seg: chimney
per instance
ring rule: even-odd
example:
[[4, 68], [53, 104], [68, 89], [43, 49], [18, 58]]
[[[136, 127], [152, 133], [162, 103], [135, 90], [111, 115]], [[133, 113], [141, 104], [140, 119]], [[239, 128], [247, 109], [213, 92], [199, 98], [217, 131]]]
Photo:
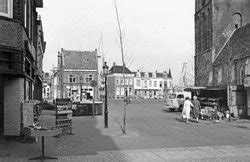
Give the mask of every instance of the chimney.
[[116, 62], [113, 62], [113, 66], [116, 66]]

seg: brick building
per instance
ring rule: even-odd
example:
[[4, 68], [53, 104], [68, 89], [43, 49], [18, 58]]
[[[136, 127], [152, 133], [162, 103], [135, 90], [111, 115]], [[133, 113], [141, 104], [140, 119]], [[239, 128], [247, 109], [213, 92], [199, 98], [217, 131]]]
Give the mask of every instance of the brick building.
[[[110, 68], [108, 77], [107, 78], [107, 84], [108, 94], [108, 98], [116, 98], [114, 99], [120, 98], [124, 98], [124, 96], [127, 92], [127, 96], [133, 96], [134, 92], [134, 85], [133, 81], [134, 75], [126, 66], [124, 70], [125, 72], [125, 80], [124, 82], [123, 73], [123, 66], [115, 65], [117, 64], [113, 63], [113, 66]], [[124, 89], [124, 83], [126, 87]]]
[[39, 8], [43, 7], [43, 0], [0, 0], [0, 132], [10, 136], [20, 135], [21, 121], [21, 102], [27, 99], [36, 99], [40, 100], [42, 96], [42, 60], [45, 49], [45, 44], [43, 36], [42, 23], [35, 8]]
[[235, 0], [231, 1], [225, 0], [196, 0], [195, 3], [195, 57], [195, 86], [208, 86], [209, 76], [212, 72], [212, 64], [232, 35], [235, 30], [245, 25], [250, 22], [250, 0]]
[[196, 0], [195, 3], [195, 86], [216, 87], [225, 95], [222, 96], [225, 100], [231, 111], [236, 116], [250, 116], [250, 109], [247, 108], [247, 98], [250, 98], [247, 94], [247, 86], [244, 80], [247, 74], [248, 57], [250, 56], [249, 50], [250, 46], [249, 42], [250, 38], [249, 32], [250, 14], [250, 1], [246, 0], [229, 1], [225, 0]]
[[58, 54], [58, 67], [54, 71], [52, 78], [52, 90], [51, 88], [53, 99], [60, 98], [71, 98], [72, 101], [83, 101], [88, 99], [92, 99], [94, 93], [95, 100], [99, 100], [99, 94], [98, 87], [94, 88], [90, 86], [90, 81], [94, 80], [98, 81], [98, 63], [97, 50], [91, 51], [78, 51], [60, 49], [62, 50]]

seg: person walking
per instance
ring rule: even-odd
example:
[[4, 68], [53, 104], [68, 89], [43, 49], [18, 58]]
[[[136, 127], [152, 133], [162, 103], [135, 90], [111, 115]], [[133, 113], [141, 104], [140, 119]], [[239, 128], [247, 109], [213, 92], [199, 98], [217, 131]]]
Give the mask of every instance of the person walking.
[[186, 117], [186, 123], [189, 123], [190, 114], [191, 106], [193, 107], [193, 105], [189, 98], [190, 97], [186, 97], [185, 99], [183, 108], [182, 115]]
[[193, 115], [196, 120], [196, 123], [198, 123], [199, 119], [199, 113], [201, 109], [201, 107], [200, 103], [197, 99], [197, 96], [194, 96], [193, 98], [193, 102], [192, 102], [194, 106], [193, 107]]

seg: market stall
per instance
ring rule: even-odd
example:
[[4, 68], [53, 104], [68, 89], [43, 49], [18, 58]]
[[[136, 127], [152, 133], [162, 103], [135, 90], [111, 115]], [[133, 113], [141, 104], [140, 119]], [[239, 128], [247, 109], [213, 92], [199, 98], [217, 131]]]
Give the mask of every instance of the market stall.
[[192, 87], [184, 89], [186, 91], [192, 92], [192, 98], [194, 95], [197, 96], [202, 108], [200, 114], [200, 118], [203, 119], [223, 119], [226, 115], [228, 110], [227, 101], [227, 89], [224, 87]]
[[[72, 107], [73, 112], [73, 116], [95, 115], [102, 115], [103, 113], [103, 103], [99, 101], [95, 101], [94, 103], [90, 101], [84, 101], [86, 102], [82, 102], [74, 103]], [[94, 109], [93, 107], [94, 105]]]

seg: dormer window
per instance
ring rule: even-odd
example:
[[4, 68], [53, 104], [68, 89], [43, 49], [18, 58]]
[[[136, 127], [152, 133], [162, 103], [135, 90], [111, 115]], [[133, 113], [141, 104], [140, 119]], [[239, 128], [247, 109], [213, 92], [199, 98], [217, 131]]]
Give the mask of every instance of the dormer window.
[[0, 16], [2, 16], [12, 18], [13, 16], [13, 0], [0, 0]]

